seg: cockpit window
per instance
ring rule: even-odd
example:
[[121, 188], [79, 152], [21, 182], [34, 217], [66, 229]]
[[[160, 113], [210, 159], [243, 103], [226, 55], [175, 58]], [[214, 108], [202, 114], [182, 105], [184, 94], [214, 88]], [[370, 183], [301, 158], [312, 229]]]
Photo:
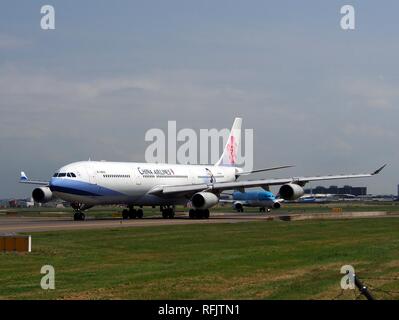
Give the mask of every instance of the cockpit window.
[[53, 177], [57, 177], [58, 175], [58, 173], [54, 173]]
[[74, 178], [77, 176], [73, 173], [70, 173], [71, 177], [75, 177]]
[[67, 177], [71, 177], [71, 174], [69, 173], [67, 173]]
[[66, 175], [66, 173], [60, 173], [59, 172], [58, 177], [65, 177]]

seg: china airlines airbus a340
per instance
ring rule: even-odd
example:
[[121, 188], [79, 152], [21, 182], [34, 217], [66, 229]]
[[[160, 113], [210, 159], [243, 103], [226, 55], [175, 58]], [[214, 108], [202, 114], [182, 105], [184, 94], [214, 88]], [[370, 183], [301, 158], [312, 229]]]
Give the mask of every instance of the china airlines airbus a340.
[[32, 197], [36, 202], [44, 203], [56, 198], [70, 202], [75, 211], [74, 220], [85, 220], [84, 210], [94, 206], [115, 204], [126, 205], [122, 213], [124, 219], [143, 217], [142, 206], [159, 206], [164, 218], [173, 218], [175, 205], [186, 205], [190, 200], [192, 207], [189, 211], [189, 218], [208, 218], [210, 208], [218, 204], [221, 191], [229, 190], [243, 190], [250, 187], [261, 187], [267, 190], [274, 185], [280, 185], [279, 197], [286, 200], [295, 200], [304, 194], [303, 186], [310, 181], [371, 177], [381, 171], [386, 165], [371, 173], [363, 174], [335, 175], [276, 179], [239, 180], [240, 176], [247, 175], [251, 173], [281, 169], [289, 166], [275, 167], [244, 172], [242, 168], [236, 167], [237, 151], [241, 136], [241, 118], [235, 118], [228, 140], [221, 157], [215, 165], [190, 165], [168, 164], [91, 161], [82, 161], [69, 164], [59, 169], [49, 181], [39, 181], [29, 180], [23, 171], [19, 182], [27, 184], [42, 185], [32, 191]]

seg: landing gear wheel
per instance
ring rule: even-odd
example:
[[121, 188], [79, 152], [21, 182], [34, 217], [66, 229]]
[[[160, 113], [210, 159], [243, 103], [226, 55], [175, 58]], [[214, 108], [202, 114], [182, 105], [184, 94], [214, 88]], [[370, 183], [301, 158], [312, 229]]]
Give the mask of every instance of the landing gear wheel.
[[138, 209], [136, 212], [136, 214], [137, 218], [142, 219], [143, 217], [143, 210], [142, 209]]
[[162, 217], [165, 219], [170, 218], [170, 219], [174, 218], [175, 213], [173, 208], [164, 208], [162, 211]]
[[129, 218], [129, 213], [127, 209], [124, 209], [122, 212], [122, 217], [125, 221], [126, 220]]
[[85, 220], [85, 214], [82, 212], [78, 212], [80, 211], [74, 213], [74, 221], [81, 221]]
[[128, 211], [129, 215], [130, 220], [131, 219], [135, 219], [137, 216], [137, 211], [134, 209], [132, 209]]
[[205, 219], [209, 219], [209, 217], [210, 213], [208, 209], [204, 210], [203, 211], [203, 215], [201, 216]]

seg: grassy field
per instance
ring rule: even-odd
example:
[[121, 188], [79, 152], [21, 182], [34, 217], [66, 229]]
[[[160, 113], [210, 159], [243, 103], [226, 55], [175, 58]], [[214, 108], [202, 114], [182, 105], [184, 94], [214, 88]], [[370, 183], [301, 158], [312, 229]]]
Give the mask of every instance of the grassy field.
[[[353, 265], [359, 277], [378, 290], [372, 290], [377, 298], [397, 299], [399, 290], [399, 220], [394, 218], [323, 221], [273, 221], [210, 225], [189, 225], [81, 231], [50, 232], [33, 234], [33, 252], [29, 254], [0, 253], [0, 299], [204, 299], [334, 299], [354, 299], [359, 294], [350, 289], [341, 294], [340, 281], [342, 276], [339, 272], [342, 265], [347, 264]], [[56, 290], [43, 291], [40, 287], [40, 267], [46, 264], [54, 265], [56, 275]]]

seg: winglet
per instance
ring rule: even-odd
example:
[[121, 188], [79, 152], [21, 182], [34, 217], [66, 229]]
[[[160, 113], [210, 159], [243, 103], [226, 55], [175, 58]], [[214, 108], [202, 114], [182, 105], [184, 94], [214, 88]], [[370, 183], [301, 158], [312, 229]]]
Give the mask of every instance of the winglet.
[[25, 173], [26, 172], [21, 171], [20, 180], [21, 182], [28, 181], [29, 180]]
[[375, 175], [380, 173], [387, 165], [388, 164], [384, 164], [384, 165], [372, 173], [372, 175]]

